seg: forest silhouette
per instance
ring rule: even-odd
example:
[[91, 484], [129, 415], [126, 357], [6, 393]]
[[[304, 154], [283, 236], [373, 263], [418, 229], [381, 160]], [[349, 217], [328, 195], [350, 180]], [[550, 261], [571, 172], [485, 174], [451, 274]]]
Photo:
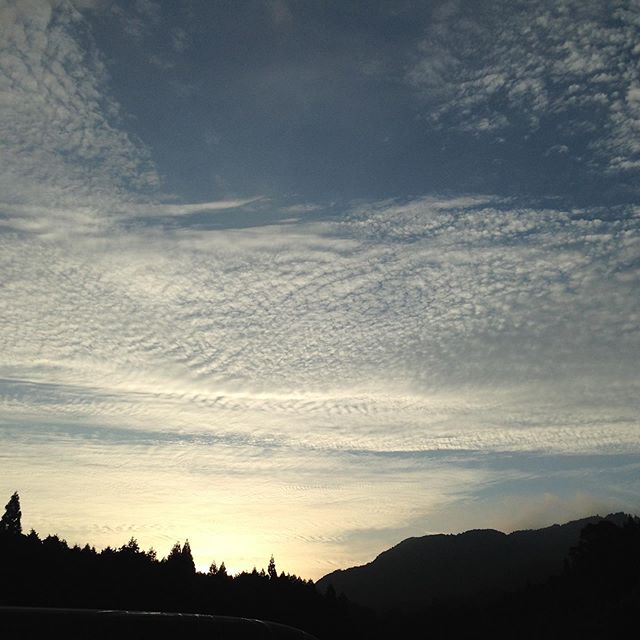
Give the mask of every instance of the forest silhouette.
[[[5, 631], [17, 632], [7, 612], [19, 607], [34, 607], [206, 614], [268, 620], [301, 629], [321, 639], [362, 638], [460, 638], [484, 632], [494, 637], [526, 638], [555, 637], [607, 638], [637, 626], [637, 613], [640, 609], [640, 518], [628, 516], [591, 521], [583, 527], [557, 574], [523, 587], [462, 597], [455, 594], [415, 601], [410, 609], [385, 606], [368, 607], [350, 601], [342, 592], [338, 595], [330, 582], [320, 586], [294, 575], [278, 573], [272, 556], [266, 569], [246, 571], [234, 576], [228, 575], [223, 561], [218, 567], [214, 562], [206, 573], [196, 571], [189, 542], [176, 543], [165, 558], [158, 558], [155, 550], [143, 551], [134, 537], [120, 547], [97, 550], [91, 546], [71, 546], [54, 534], [41, 539], [33, 529], [27, 534], [22, 532], [20, 499], [17, 492], [10, 497], [0, 523], [0, 636], [11, 637]], [[403, 588], [401, 571], [385, 585], [390, 594]], [[429, 562], [416, 568], [416, 572], [430, 572]]]

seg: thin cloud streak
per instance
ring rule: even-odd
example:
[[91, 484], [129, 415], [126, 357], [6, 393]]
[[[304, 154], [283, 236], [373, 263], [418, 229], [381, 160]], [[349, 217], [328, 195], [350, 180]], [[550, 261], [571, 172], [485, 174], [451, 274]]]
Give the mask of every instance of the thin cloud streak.
[[197, 213], [222, 211], [239, 208], [260, 201], [262, 197], [254, 197], [246, 199], [224, 200], [198, 203], [172, 204], [158, 204], [154, 203], [135, 205], [130, 206], [127, 210], [128, 215], [145, 215], [154, 217], [159, 216], [183, 216]]

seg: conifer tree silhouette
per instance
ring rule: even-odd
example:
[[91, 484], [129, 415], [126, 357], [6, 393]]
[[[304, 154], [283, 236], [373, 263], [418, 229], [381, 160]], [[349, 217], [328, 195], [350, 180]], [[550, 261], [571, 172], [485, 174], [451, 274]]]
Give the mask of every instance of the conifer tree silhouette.
[[182, 563], [188, 573], [193, 574], [196, 572], [195, 565], [191, 549], [188, 538], [183, 545], [181, 552]]
[[183, 575], [190, 575], [195, 574], [195, 565], [189, 543], [187, 539], [181, 548], [179, 541], [175, 543], [165, 561], [166, 566], [170, 568], [173, 571]]
[[14, 492], [9, 501], [5, 507], [5, 512], [0, 520], [0, 532], [6, 532], [12, 534], [22, 534], [20, 501], [18, 492]]
[[277, 578], [277, 572], [275, 562], [273, 555], [272, 555], [269, 562], [267, 572], [269, 576], [270, 579], [274, 579]]

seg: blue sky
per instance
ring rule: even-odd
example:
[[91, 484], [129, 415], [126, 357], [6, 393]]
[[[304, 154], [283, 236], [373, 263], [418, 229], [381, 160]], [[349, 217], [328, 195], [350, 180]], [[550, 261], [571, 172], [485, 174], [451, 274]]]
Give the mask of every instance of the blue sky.
[[22, 493], [25, 525], [78, 542], [119, 545], [132, 536], [165, 555], [177, 539], [189, 538], [200, 568], [215, 560], [237, 570], [265, 565], [273, 552], [280, 568], [310, 577], [365, 561], [408, 535], [490, 526], [504, 529], [537, 526], [598, 512], [639, 510], [640, 202], [640, 10], [636, 2], [317, 2], [102, 2], [98, 0], [0, 0], [0, 404], [0, 491]]

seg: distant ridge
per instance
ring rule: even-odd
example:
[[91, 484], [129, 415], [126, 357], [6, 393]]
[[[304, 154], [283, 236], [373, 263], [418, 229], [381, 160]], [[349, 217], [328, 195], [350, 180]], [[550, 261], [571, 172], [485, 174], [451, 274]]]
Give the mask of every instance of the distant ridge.
[[623, 513], [615, 513], [602, 518], [598, 515], [534, 530], [522, 530], [507, 534], [492, 529], [467, 531], [459, 534], [442, 534], [408, 538], [378, 556], [368, 564], [330, 573], [317, 582], [318, 589], [325, 592], [331, 584], [337, 594], [343, 593], [354, 602], [381, 610], [398, 609], [412, 610], [437, 602], [458, 601], [473, 597], [476, 601], [486, 599], [540, 582], [561, 573], [570, 549], [578, 542], [582, 529], [588, 524], [606, 519], [621, 526], [628, 516]]

